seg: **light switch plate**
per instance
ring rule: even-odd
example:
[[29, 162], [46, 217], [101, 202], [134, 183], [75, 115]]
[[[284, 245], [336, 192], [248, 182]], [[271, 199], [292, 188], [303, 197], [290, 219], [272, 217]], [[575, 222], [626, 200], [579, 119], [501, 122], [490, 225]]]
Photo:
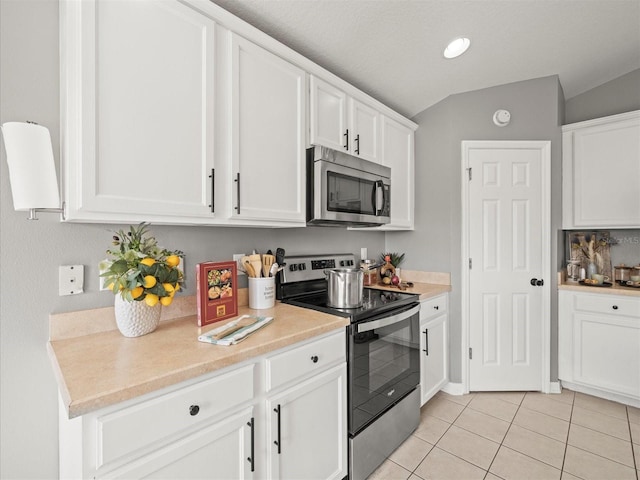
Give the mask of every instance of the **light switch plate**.
[[59, 267], [59, 296], [73, 295], [83, 293], [84, 273], [84, 265], [68, 265]]

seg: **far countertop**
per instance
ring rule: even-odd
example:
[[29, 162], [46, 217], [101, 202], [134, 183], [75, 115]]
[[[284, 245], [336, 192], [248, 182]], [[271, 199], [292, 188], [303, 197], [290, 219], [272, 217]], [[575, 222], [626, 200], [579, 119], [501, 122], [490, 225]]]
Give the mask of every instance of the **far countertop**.
[[583, 285], [577, 282], [571, 281], [567, 281], [565, 277], [562, 273], [559, 273], [558, 290], [564, 290], [577, 291], [585, 293], [628, 296], [635, 297], [640, 297], [640, 288], [627, 287], [621, 286], [616, 283], [609, 287], [600, 287]]
[[[277, 302], [273, 309], [253, 311], [246, 306], [240, 306], [238, 314], [250, 314], [275, 317], [270, 324], [235, 346], [219, 346], [198, 342], [197, 335], [219, 326], [214, 324], [199, 329], [195, 312], [195, 296], [177, 297], [172, 306], [163, 310], [163, 317], [157, 330], [141, 337], [127, 339], [117, 330], [112, 307], [50, 315], [50, 340], [48, 347], [64, 406], [70, 418], [78, 416], [188, 380], [344, 327], [349, 324], [348, 319]], [[417, 294], [424, 300], [451, 291], [450, 285], [443, 285], [414, 282], [414, 288], [407, 288], [404, 292]], [[244, 300], [239, 298], [239, 304], [246, 305], [246, 289], [240, 289]], [[394, 290], [398, 288], [381, 286], [376, 288]], [[165, 314], [171, 315], [178, 318], [165, 318]]]

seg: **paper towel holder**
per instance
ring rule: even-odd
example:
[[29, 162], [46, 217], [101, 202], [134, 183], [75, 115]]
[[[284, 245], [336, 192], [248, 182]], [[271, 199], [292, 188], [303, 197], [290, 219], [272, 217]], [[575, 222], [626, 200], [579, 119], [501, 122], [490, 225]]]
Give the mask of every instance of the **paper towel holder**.
[[7, 155], [7, 161], [15, 211], [29, 211], [28, 220], [37, 220], [37, 212], [61, 214], [61, 219], [65, 221], [65, 202], [60, 203], [60, 198], [50, 134], [47, 128], [30, 121], [25, 122], [8, 122], [3, 124], [1, 128]]

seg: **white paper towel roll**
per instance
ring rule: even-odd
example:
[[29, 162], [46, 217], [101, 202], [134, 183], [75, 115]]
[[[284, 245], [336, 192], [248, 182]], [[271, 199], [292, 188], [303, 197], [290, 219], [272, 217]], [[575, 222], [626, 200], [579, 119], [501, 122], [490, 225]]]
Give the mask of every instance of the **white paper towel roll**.
[[14, 205], [15, 210], [28, 210], [34, 208], [60, 208], [60, 200], [55, 166], [50, 135], [47, 128], [36, 124], [17, 122], [6, 122], [2, 127]]

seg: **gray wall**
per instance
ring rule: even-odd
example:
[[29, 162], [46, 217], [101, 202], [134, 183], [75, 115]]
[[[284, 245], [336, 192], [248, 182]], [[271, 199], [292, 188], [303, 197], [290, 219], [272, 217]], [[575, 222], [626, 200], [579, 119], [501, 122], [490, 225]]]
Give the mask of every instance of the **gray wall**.
[[565, 111], [566, 119], [564, 123], [572, 123], [640, 109], [640, 68], [581, 94], [566, 100]]
[[[58, 465], [57, 412], [57, 386], [46, 350], [49, 314], [113, 305], [113, 294], [99, 291], [97, 266], [110, 242], [111, 230], [121, 226], [60, 224], [56, 215], [44, 215], [36, 222], [26, 221], [26, 213], [13, 211], [4, 147], [0, 147], [0, 389], [0, 478], [56, 478]], [[57, 0], [1, 0], [0, 5], [0, 122], [32, 120], [49, 127], [57, 151], [60, 125], [59, 116], [58, 6]], [[361, 247], [367, 247], [373, 256], [384, 250], [384, 233], [352, 231], [328, 228], [288, 229], [246, 229], [199, 227], [153, 226], [153, 232], [163, 246], [181, 249], [187, 254], [187, 274], [199, 260], [228, 260], [233, 254], [283, 246], [289, 254], [315, 251], [332, 252], [345, 251], [359, 254]], [[85, 264], [85, 295], [58, 297], [58, 266], [67, 264]], [[187, 281], [187, 293], [194, 294], [193, 274]]]
[[[549, 241], [551, 256], [551, 271], [556, 272], [561, 260], [557, 258], [559, 232], [561, 221], [561, 140], [559, 104], [563, 104], [563, 94], [556, 75], [451, 96], [422, 112], [412, 119], [420, 125], [416, 135], [416, 230], [412, 232], [387, 233], [387, 248], [406, 252], [407, 263], [417, 270], [452, 272], [452, 290], [450, 299], [450, 381], [462, 382], [461, 321], [461, 181], [462, 177], [461, 140], [550, 140], [552, 165], [552, 235]], [[551, 326], [552, 380], [557, 378], [557, 321], [554, 313]], [[511, 123], [506, 127], [496, 127], [492, 121], [493, 112], [502, 107], [512, 112]], [[554, 274], [551, 279], [551, 291], [555, 292], [556, 279]], [[552, 303], [552, 313], [557, 310]]]

